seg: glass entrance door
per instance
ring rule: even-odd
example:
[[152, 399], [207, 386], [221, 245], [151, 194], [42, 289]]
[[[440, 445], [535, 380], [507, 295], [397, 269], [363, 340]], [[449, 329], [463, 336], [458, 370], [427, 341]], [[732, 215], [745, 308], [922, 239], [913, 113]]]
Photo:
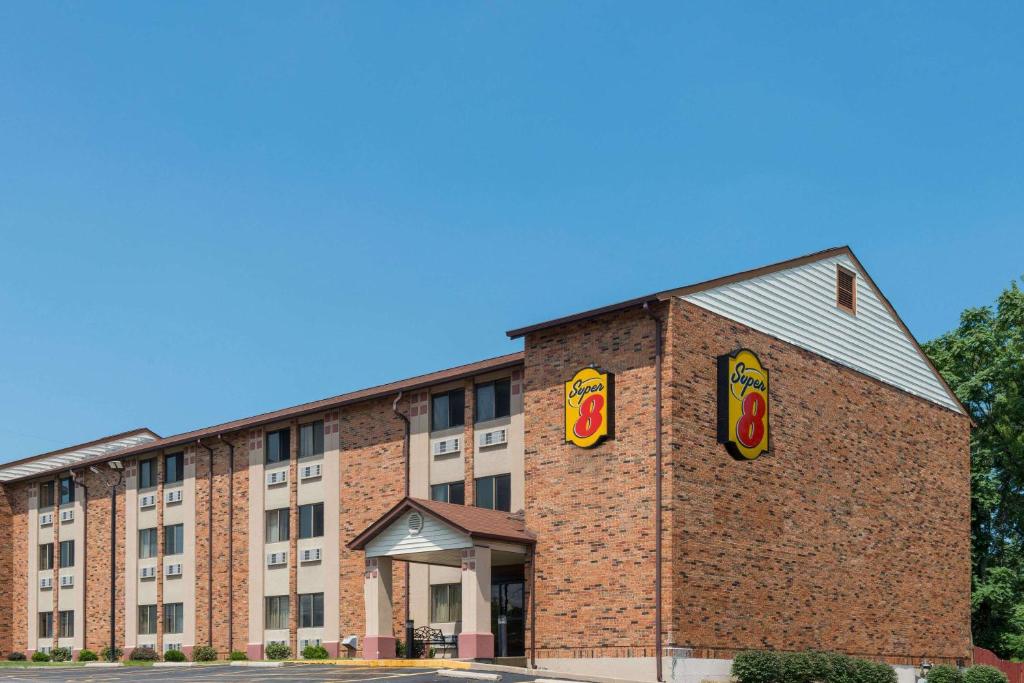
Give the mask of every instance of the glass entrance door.
[[494, 568], [492, 575], [491, 598], [491, 626], [495, 641], [495, 656], [502, 656], [499, 639], [498, 617], [503, 616], [507, 619], [508, 651], [505, 656], [520, 657], [525, 655], [525, 582], [523, 576], [523, 568], [520, 566], [512, 568]]

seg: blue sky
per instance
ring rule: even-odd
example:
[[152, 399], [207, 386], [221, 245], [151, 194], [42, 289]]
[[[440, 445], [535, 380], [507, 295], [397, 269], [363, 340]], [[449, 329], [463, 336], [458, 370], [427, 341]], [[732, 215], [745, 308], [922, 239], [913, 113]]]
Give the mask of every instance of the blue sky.
[[413, 3], [1, 3], [0, 22], [0, 462], [143, 425], [170, 434], [514, 350], [505, 329], [841, 244], [850, 244], [922, 342], [954, 326], [963, 307], [986, 304], [1024, 271], [1024, 6], [1019, 3]]

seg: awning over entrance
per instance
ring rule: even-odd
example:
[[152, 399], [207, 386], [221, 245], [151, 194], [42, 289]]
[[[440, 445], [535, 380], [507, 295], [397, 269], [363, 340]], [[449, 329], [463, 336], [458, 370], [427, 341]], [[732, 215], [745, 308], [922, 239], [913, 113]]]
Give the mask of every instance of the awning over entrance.
[[522, 564], [524, 556], [536, 540], [535, 535], [527, 530], [522, 519], [505, 512], [423, 499], [405, 498], [350, 542], [347, 547], [356, 550], [364, 550], [367, 558], [386, 556], [405, 561], [457, 567], [461, 566], [462, 550], [483, 544], [492, 549], [492, 565]]
[[520, 517], [499, 511], [406, 497], [346, 545], [349, 549], [365, 551], [364, 595], [366, 618], [366, 629], [362, 649], [364, 658], [385, 658], [395, 656], [395, 641], [392, 625], [392, 560], [461, 567], [462, 583], [462, 630], [458, 638], [459, 656], [467, 658], [489, 659], [494, 657], [494, 639], [491, 630], [491, 570], [493, 566], [522, 565], [536, 541], [535, 535], [528, 531]]

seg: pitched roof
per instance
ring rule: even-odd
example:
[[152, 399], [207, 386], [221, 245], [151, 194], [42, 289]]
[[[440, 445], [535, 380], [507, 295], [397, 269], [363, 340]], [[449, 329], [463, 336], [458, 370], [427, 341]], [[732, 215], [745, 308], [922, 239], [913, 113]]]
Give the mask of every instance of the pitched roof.
[[358, 535], [347, 544], [350, 549], [361, 550], [374, 538], [407, 511], [414, 510], [431, 516], [473, 538], [482, 538], [508, 541], [533, 545], [536, 541], [536, 536], [526, 529], [524, 520], [519, 516], [501, 511], [410, 497], [406, 497]]
[[159, 439], [159, 435], [147, 428], [140, 428], [103, 437], [87, 442], [1, 464], [0, 465], [0, 482], [11, 481], [16, 479], [39, 475], [48, 471], [57, 471], [84, 462], [90, 462], [99, 457], [119, 454], [140, 444], [150, 443]]
[[[524, 356], [523, 351], [501, 356], [339, 395], [282, 409], [150, 441], [131, 448], [121, 450], [113, 455], [106, 455], [75, 462], [73, 466], [82, 466], [156, 450], [189, 444], [204, 438], [209, 438], [260, 425], [320, 412], [402, 391], [410, 391], [441, 383], [522, 364]], [[36, 476], [39, 472], [9, 478], [10, 481]]]
[[841, 255], [847, 256], [863, 274], [869, 284], [878, 294], [882, 303], [925, 362], [931, 372], [954, 403], [959, 406], [964, 414], [970, 416], [969, 412], [923, 350], [913, 334], [860, 262], [849, 246], [843, 245], [756, 268], [696, 283], [654, 293], [644, 296], [507, 331], [509, 338], [518, 338], [534, 332], [565, 324], [584, 320], [617, 311], [706, 291], [718, 287], [763, 276]]

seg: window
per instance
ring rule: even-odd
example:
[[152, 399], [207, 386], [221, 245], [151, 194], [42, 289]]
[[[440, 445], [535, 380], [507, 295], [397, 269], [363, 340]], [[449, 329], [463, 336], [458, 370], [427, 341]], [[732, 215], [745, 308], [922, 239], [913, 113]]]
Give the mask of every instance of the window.
[[47, 612], [40, 612], [38, 616], [39, 617], [38, 626], [38, 638], [53, 638], [53, 614], [51, 610]]
[[479, 422], [510, 416], [510, 379], [504, 379], [476, 385], [475, 416], [475, 421]]
[[316, 503], [299, 506], [299, 511], [300, 533], [299, 538], [306, 538], [319, 537], [324, 535], [324, 510], [323, 503]]
[[75, 562], [75, 544], [74, 540], [60, 541], [59, 552], [59, 564], [60, 568], [73, 567]]
[[53, 542], [39, 545], [39, 570], [52, 570], [54, 561], [54, 549]]
[[158, 551], [158, 544], [157, 529], [155, 528], [139, 529], [139, 559], [145, 559], [157, 557]]
[[74, 637], [75, 633], [74, 622], [74, 610], [63, 610], [59, 612], [59, 632], [58, 636], [61, 638], [67, 638]]
[[166, 455], [164, 460], [165, 474], [165, 483], [175, 483], [181, 481], [184, 476], [184, 462], [183, 453], [177, 453]]
[[165, 545], [164, 552], [165, 555], [176, 555], [184, 553], [183, 542], [183, 524], [176, 524], [174, 525], [166, 525], [164, 528], [164, 541]]
[[157, 605], [138, 605], [138, 635], [154, 635], [157, 631]]
[[178, 634], [183, 633], [183, 603], [164, 603], [164, 634]]
[[75, 491], [74, 480], [70, 477], [69, 477], [59, 479], [60, 495], [60, 505], [67, 505], [73, 503], [75, 500]]
[[299, 457], [302, 458], [322, 455], [324, 451], [324, 425], [322, 420], [310, 423], [301, 425], [299, 429], [300, 430]]
[[54, 481], [48, 481], [39, 484], [39, 498], [38, 507], [41, 508], [50, 507], [54, 505]]
[[837, 266], [836, 289], [836, 300], [837, 306], [851, 313], [855, 313], [856, 309], [856, 277], [855, 273], [840, 266]]
[[265, 454], [265, 462], [269, 464], [286, 461], [290, 460], [290, 431], [288, 428], [266, 433]]
[[465, 483], [461, 481], [442, 484], [431, 485], [431, 499], [436, 501], [447, 502], [460, 505], [465, 503]]
[[265, 598], [265, 628], [269, 630], [272, 629], [289, 629], [289, 596], [284, 595], [282, 596], [269, 596]]
[[281, 508], [266, 512], [266, 532], [265, 539], [267, 543], [286, 541], [290, 539], [289, 520], [289, 508]]
[[464, 425], [464, 411], [465, 393], [463, 389], [457, 389], [432, 396], [431, 430], [436, 431]]
[[433, 585], [430, 588], [431, 595], [430, 622], [455, 622], [461, 620], [461, 583]]
[[324, 597], [324, 593], [314, 593], [312, 594], [301, 594], [298, 596], [299, 602], [299, 619], [298, 628], [324, 627], [324, 605], [323, 601]]
[[138, 488], [149, 488], [157, 486], [157, 471], [155, 458], [139, 461], [139, 473]]
[[475, 494], [475, 503], [477, 507], [500, 510], [508, 512], [511, 508], [510, 474], [491, 476], [476, 479]]

